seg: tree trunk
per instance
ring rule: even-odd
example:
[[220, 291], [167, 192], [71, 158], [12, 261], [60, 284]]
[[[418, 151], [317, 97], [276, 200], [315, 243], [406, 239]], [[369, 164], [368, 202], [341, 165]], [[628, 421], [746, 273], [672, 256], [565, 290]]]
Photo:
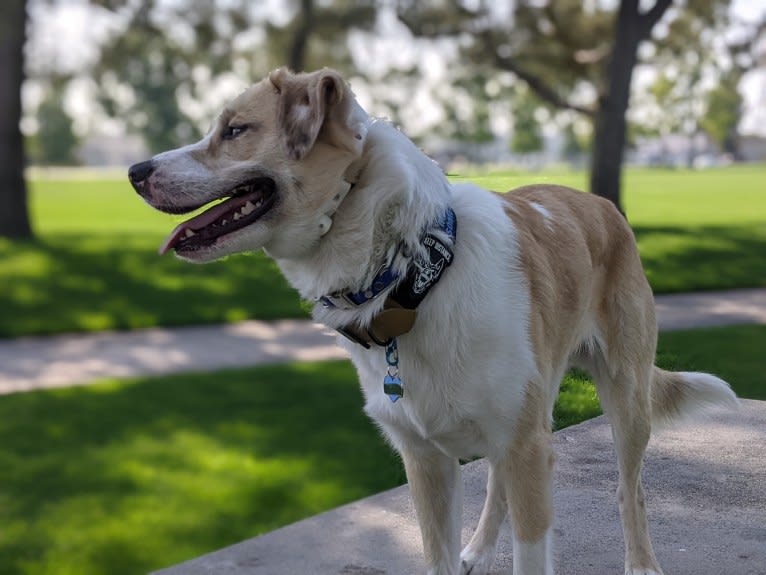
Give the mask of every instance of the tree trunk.
[[295, 72], [301, 72], [305, 69], [305, 64], [308, 41], [315, 25], [314, 14], [314, 0], [302, 0], [301, 5], [301, 12], [298, 25], [295, 31], [289, 48], [288, 63], [288, 67]]
[[626, 114], [629, 104], [632, 75], [636, 63], [639, 43], [649, 36], [652, 29], [666, 11], [672, 0], [657, 0], [654, 6], [647, 12], [642, 14], [639, 10], [639, 0], [621, 0], [617, 16], [612, 52], [608, 64], [606, 89], [599, 95], [598, 107], [594, 121], [594, 135], [591, 162], [590, 185], [591, 192], [612, 201], [621, 213], [625, 214], [621, 202], [621, 170], [626, 140]]
[[607, 85], [599, 97], [599, 102], [594, 122], [594, 135], [591, 161], [590, 188], [591, 192], [610, 200], [624, 214], [621, 202], [621, 169], [626, 138], [626, 112], [628, 107], [632, 74], [637, 58], [637, 50], [640, 38], [638, 4], [638, 0], [623, 0], [620, 5], [615, 27], [615, 36], [611, 56], [608, 64]]
[[24, 67], [23, 51], [25, 40], [26, 16], [26, 0], [5, 0], [0, 5], [0, 237], [19, 238], [27, 238], [32, 236], [27, 204], [27, 197], [24, 176], [24, 156], [23, 141], [20, 129], [21, 109], [21, 86], [24, 79]]

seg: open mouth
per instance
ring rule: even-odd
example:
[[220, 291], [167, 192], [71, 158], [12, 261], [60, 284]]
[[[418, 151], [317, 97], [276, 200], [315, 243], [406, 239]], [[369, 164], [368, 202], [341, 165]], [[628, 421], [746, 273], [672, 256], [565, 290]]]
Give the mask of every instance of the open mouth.
[[220, 238], [254, 223], [264, 215], [274, 206], [276, 198], [274, 179], [262, 177], [240, 185], [229, 194], [229, 198], [198, 215], [178, 225], [168, 237], [160, 248], [159, 253], [163, 254], [173, 249], [177, 252], [190, 252], [213, 246]]

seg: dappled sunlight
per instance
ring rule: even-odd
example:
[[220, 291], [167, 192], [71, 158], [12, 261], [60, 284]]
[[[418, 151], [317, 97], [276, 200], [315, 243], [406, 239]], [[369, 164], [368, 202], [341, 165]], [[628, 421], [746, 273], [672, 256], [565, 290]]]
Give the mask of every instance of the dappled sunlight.
[[0, 546], [0, 564], [22, 568], [30, 574], [78, 573], [124, 575], [147, 571], [212, 550], [394, 485], [403, 476], [398, 461], [361, 410], [362, 401], [353, 369], [345, 362], [274, 368], [108, 383], [43, 393], [17, 394], [0, 398], [0, 519], [5, 527]]
[[[13, 260], [13, 246], [0, 246], [0, 279], [5, 287], [0, 292], [0, 307], [6, 311], [0, 315], [0, 336], [86, 330], [135, 328], [162, 325], [188, 324], [191, 318], [197, 323], [218, 323], [232, 319], [302, 317], [306, 315], [300, 308], [298, 295], [286, 284], [273, 263], [263, 255], [243, 255], [205, 266], [193, 266], [169, 256], [162, 258], [155, 253], [160, 240], [132, 235], [65, 235], [18, 244], [25, 257]], [[20, 274], [18, 267], [28, 258], [30, 262]]]

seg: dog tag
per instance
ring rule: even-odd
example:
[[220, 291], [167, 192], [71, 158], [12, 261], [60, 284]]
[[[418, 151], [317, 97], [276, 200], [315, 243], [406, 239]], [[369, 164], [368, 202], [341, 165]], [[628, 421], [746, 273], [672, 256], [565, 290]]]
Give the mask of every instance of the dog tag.
[[401, 380], [398, 376], [387, 375], [384, 378], [384, 384], [383, 386], [384, 392], [394, 404], [399, 399], [403, 397], [403, 386]]

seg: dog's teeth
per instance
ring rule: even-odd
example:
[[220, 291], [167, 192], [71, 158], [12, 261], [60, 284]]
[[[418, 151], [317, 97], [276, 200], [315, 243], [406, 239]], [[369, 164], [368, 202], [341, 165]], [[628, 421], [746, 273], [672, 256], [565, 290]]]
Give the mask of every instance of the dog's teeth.
[[252, 202], [249, 201], [242, 207], [241, 212], [243, 215], [247, 215], [251, 213], [256, 209]]
[[233, 216], [233, 218], [235, 221], [238, 220], [242, 217], [240, 213], [239, 212], [235, 212]]
[[185, 231], [185, 237], [188, 238], [193, 236], [197, 234], [192, 230], [187, 228]]
[[260, 199], [256, 202], [255, 207], [256, 208], [257, 208], [261, 207], [263, 203], [263, 199]]

